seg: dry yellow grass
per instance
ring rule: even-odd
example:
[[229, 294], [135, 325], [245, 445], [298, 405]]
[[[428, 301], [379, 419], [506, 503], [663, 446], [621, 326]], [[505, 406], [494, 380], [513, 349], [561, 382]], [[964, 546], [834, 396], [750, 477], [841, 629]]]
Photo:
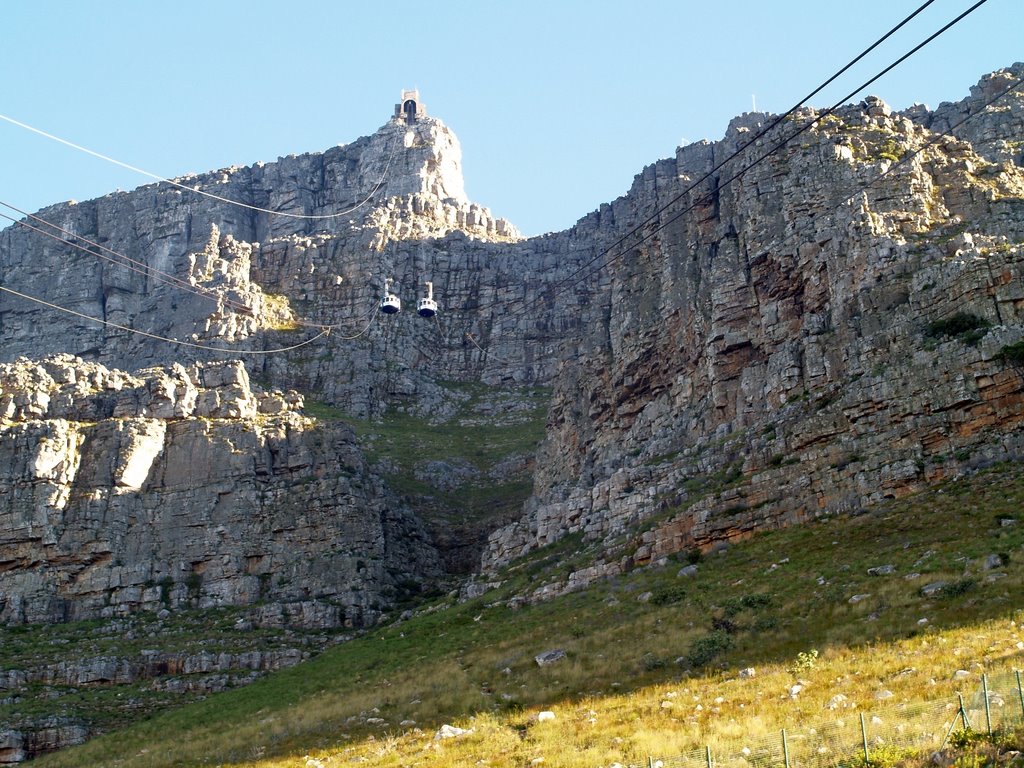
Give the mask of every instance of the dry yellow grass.
[[[514, 583], [466, 604], [451, 603], [383, 628], [247, 688], [221, 695], [38, 762], [39, 766], [170, 766], [211, 765], [280, 768], [365, 764], [385, 766], [583, 766], [638, 765], [683, 754], [710, 746], [720, 768], [747, 750], [744, 765], [766, 756], [780, 763], [781, 729], [788, 729], [791, 751], [805, 763], [834, 764], [858, 750], [860, 715], [865, 712], [872, 749], [914, 741], [919, 731], [943, 732], [956, 714], [956, 693], [975, 694], [983, 673], [1024, 666], [1024, 525], [1003, 525], [1024, 503], [1024, 470], [1016, 465], [988, 472], [856, 518], [834, 520], [754, 537], [700, 563], [698, 576], [682, 580], [675, 566], [644, 569], [551, 602], [514, 609], [506, 603]], [[565, 648], [568, 657], [550, 667], [537, 667], [532, 656], [553, 647]], [[434, 734], [446, 722], [473, 732], [463, 737], [437, 741]], [[534, 586], [551, 572], [545, 568], [513, 570]], [[952, 587], [932, 597], [922, 596], [921, 587], [942, 579]], [[893, 563], [897, 573], [879, 578], [866, 570]], [[984, 562], [994, 551], [1004, 562], [996, 571]], [[555, 720], [540, 723], [538, 713], [553, 710]], [[1013, 696], [1006, 696], [1001, 712], [1013, 712]]]

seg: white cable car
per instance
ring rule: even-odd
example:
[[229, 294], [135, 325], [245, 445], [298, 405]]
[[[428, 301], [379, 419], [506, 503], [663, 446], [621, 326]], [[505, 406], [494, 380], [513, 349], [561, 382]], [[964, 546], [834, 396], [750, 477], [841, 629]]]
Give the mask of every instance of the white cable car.
[[436, 315], [438, 310], [437, 303], [433, 298], [432, 286], [432, 282], [425, 282], [427, 289], [427, 296], [419, 299], [417, 306], [417, 311], [420, 316], [428, 318]]
[[397, 295], [390, 293], [391, 278], [385, 279], [384, 292], [380, 302], [380, 311], [385, 314], [395, 314], [401, 311], [401, 300]]

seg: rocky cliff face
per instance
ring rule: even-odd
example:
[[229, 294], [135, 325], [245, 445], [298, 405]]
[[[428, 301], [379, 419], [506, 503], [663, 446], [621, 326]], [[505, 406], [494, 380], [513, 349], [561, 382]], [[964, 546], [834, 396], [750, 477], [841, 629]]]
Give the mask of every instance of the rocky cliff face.
[[[965, 101], [896, 114], [875, 98], [828, 116], [807, 108], [751, 143], [769, 115], [738, 117], [720, 142], [693, 144], [643, 170], [628, 193], [559, 233], [528, 240], [464, 196], [457, 139], [437, 119], [395, 120], [350, 145], [48, 208], [26, 222], [51, 236], [16, 225], [0, 232], [1, 285], [103, 322], [87, 322], [0, 292], [0, 622], [12, 625], [108, 616], [110, 621], [175, 620], [180, 607], [249, 606], [240, 626], [312, 629], [374, 623], [396, 600], [475, 559], [482, 528], [502, 524], [487, 540], [481, 567], [489, 578], [521, 554], [577, 533], [594, 561], [525, 597], [538, 600], [681, 550], [708, 547], [763, 529], [857, 508], [1022, 452], [1024, 299], [1024, 90], [988, 102], [1024, 74], [1021, 64], [984, 78]], [[108, 674], [207, 691], [302, 657], [290, 636], [273, 659], [223, 651], [213, 662], [204, 647], [176, 657], [148, 648], [120, 657], [99, 651], [64, 666], [36, 659], [0, 674], [1, 708], [38, 685], [109, 684]], [[53, 716], [0, 733], [0, 763], [82, 739], [92, 731], [74, 718]], [[359, 445], [337, 414], [363, 419], [398, 418]], [[386, 277], [404, 300], [406, 312], [384, 318], [375, 309]], [[536, 412], [551, 387], [546, 438], [535, 459], [530, 453]], [[427, 280], [443, 311], [431, 322], [411, 311]], [[533, 490], [518, 521], [492, 492], [527, 495], [532, 471]], [[731, 176], [810, 122], [814, 125], [732, 181]], [[467, 521], [460, 496], [475, 493], [481, 518]], [[204, 673], [203, 680], [166, 681], [172, 671]], [[745, 153], [689, 187], [744, 145]]]
[[[1020, 165], [1024, 92], [1019, 88], [992, 107], [983, 102], [1024, 75], [1024, 65], [985, 78], [968, 100], [930, 113], [918, 107], [901, 116], [875, 99], [821, 118], [809, 131], [726, 187], [718, 184], [739, 170], [733, 161], [660, 215], [657, 235], [616, 255], [592, 283], [599, 313], [588, 317], [556, 377], [548, 434], [537, 461], [535, 493], [522, 520], [493, 534], [483, 567], [491, 570], [536, 547], [578, 531], [602, 553], [598, 563], [538, 592], [547, 595], [682, 549], [705, 548], [752, 531], [862, 507], [884, 497], [900, 496], [975, 464], [1020, 456], [1024, 393], [1021, 371], [1002, 352], [1024, 336], [1024, 174]], [[747, 141], [768, 116], [748, 115], [734, 121], [722, 143], [692, 145], [644, 171], [627, 198], [638, 216], [671, 199]], [[805, 109], [754, 144], [761, 155], [818, 113]], [[979, 117], [945, 136], [955, 122], [972, 113]], [[644, 520], [649, 530], [632, 534]]]
[[0, 619], [5, 623], [54, 622], [187, 606], [279, 604], [297, 625], [330, 626], [370, 624], [392, 602], [403, 582], [421, 582], [438, 574], [437, 557], [418, 522], [369, 471], [349, 429], [340, 424], [318, 425], [302, 415], [300, 395], [252, 391], [245, 369], [236, 362], [154, 368], [130, 374], [67, 356], [0, 365], [0, 560]]
[[[0, 361], [6, 361], [0, 449], [6, 456], [0, 512], [1, 614], [4, 621], [51, 621], [177, 604], [328, 601], [314, 619], [326, 625], [370, 622], [396, 597], [395, 583], [428, 583], [438, 575], [437, 551], [414, 518], [367, 468], [350, 430], [338, 424], [313, 425], [301, 412], [301, 398], [253, 394], [249, 374], [273, 389], [296, 390], [360, 418], [398, 409], [439, 420], [454, 411], [461, 399], [444, 382], [478, 380], [524, 384], [550, 377], [556, 361], [533, 354], [537, 344], [519, 329], [497, 344], [488, 341], [506, 302], [536, 297], [553, 276], [555, 259], [524, 243], [513, 227], [465, 199], [457, 138], [435, 118], [421, 118], [414, 126], [392, 120], [372, 136], [325, 152], [190, 177], [89, 201], [53, 206], [0, 233], [0, 267], [5, 287], [103, 322], [89, 322], [7, 293], [0, 294]], [[431, 278], [443, 312], [433, 324], [414, 315], [415, 298]], [[404, 315], [384, 319], [375, 310], [386, 277], [407, 302]]]
[[[247, 353], [293, 346], [313, 336], [323, 325], [333, 326], [332, 334], [292, 354], [246, 355], [249, 371], [269, 378], [275, 386], [300, 388], [361, 417], [381, 413], [399, 395], [429, 401], [434, 378], [534, 381], [553, 371], [552, 361], [537, 366], [522, 332], [539, 332], [524, 325], [513, 329], [520, 338], [503, 340], [489, 361], [463, 337], [469, 331], [485, 342], [509, 304], [536, 298], [555, 271], [558, 254], [523, 243], [512, 225], [464, 199], [457, 138], [438, 121], [425, 117], [412, 127], [393, 120], [369, 138], [319, 154], [292, 156], [271, 164], [232, 168], [178, 180], [180, 187], [158, 184], [81, 203], [59, 204], [37, 214], [60, 229], [25, 220], [53, 237], [15, 225], [0, 234], [0, 267], [7, 287], [110, 323], [166, 338]], [[66, 352], [127, 370], [183, 360], [223, 359], [227, 355], [56, 315], [51, 310], [4, 293], [0, 298], [0, 342], [5, 360]], [[430, 279], [444, 314], [437, 324], [419, 323], [410, 311], [387, 322], [369, 321], [388, 277], [410, 310]]]
[[[3, 360], [70, 352], [89, 364], [132, 371], [182, 362], [199, 377], [209, 363], [234, 354], [265, 387], [296, 391], [363, 419], [399, 412], [440, 425], [453, 416], [466, 396], [451, 383], [483, 383], [494, 389], [553, 384], [554, 398], [525, 516], [493, 534], [484, 557], [485, 571], [570, 532], [581, 532], [605, 554], [586, 578], [672, 552], [902, 494], [978, 462], [1016, 455], [1021, 380], [1000, 352], [1021, 338], [1022, 93], [986, 102], [1024, 71], [1019, 66], [985, 78], [964, 102], [897, 114], [873, 98], [826, 116], [803, 109], [689, 192], [687, 187], [752, 138], [769, 116], [738, 117], [721, 142], [693, 144], [642, 171], [630, 192], [560, 233], [524, 241], [512, 226], [464, 199], [457, 139], [437, 120], [391, 121], [372, 136], [332, 150], [182, 179], [182, 185], [247, 204], [249, 209], [164, 184], [43, 210], [39, 216], [62, 227], [56, 241], [17, 226], [0, 232], [0, 262], [6, 286], [85, 314], [161, 337], [232, 350], [224, 354], [62, 317], [22, 299], [0, 295], [0, 337]], [[240, 416], [232, 437], [218, 437], [193, 414], [155, 420], [131, 410], [68, 430], [57, 426], [58, 411], [6, 424], [18, 457], [33, 455], [43, 429], [51, 448], [7, 479], [33, 523], [31, 536], [13, 512], [2, 520], [19, 549], [8, 572], [21, 580], [49, 541], [36, 528], [75, 500], [107, 488], [102, 515], [82, 506], [83, 529], [108, 519], [124, 528], [123, 498], [140, 475], [144, 486], [182, 495], [206, 487], [202, 525], [215, 530], [221, 509], [208, 490], [237, 482], [252, 490], [265, 483], [262, 466], [247, 459], [270, 439]], [[209, 599], [246, 601], [259, 594], [260, 574], [276, 573], [289, 543], [259, 565], [214, 564], [217, 538], [208, 529], [194, 539], [146, 538], [167, 563], [144, 577], [131, 550], [132, 585], [170, 577], [180, 598], [199, 574]], [[62, 576], [57, 607], [6, 608], [10, 616], [49, 618], [107, 609], [100, 595], [113, 589], [122, 605], [154, 605], [109, 580], [116, 566], [102, 564], [103, 579]], [[219, 470], [194, 474], [180, 486], [154, 485], [151, 467], [170, 459], [173, 440], [200, 440], [187, 450]], [[113, 451], [139, 457], [62, 478], [90, 430], [100, 430]], [[277, 503], [304, 509], [348, 491], [320, 485], [303, 491], [300, 472], [277, 486]], [[353, 508], [370, 511], [371, 526], [417, 526], [411, 518], [380, 518], [393, 505], [383, 487], [369, 478]], [[299, 430], [286, 431], [292, 453], [312, 452], [309, 466], [332, 470], [323, 441], [332, 428]], [[391, 318], [374, 312], [385, 278], [392, 278], [408, 310]], [[443, 310], [433, 323], [408, 311], [428, 279]], [[413, 532], [408, 572], [429, 573], [437, 553]], [[730, 183], [733, 173], [817, 116], [814, 126]], [[325, 581], [332, 597], [346, 584], [382, 579], [387, 567], [360, 580], [359, 568]], [[310, 565], [309, 583], [319, 586], [334, 565]], [[349, 442], [347, 465], [359, 465], [358, 450]], [[966, 331], [941, 321], [967, 316]], [[350, 595], [344, 612], [368, 608]], [[629, 532], [640, 521], [650, 529], [638, 538]]]

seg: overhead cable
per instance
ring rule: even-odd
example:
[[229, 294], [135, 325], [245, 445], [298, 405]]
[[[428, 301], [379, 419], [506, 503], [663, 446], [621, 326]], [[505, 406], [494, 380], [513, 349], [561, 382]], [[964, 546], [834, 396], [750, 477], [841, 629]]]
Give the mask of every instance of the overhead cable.
[[[126, 255], [39, 217], [28, 213], [6, 202], [0, 201], [0, 205], [21, 213], [31, 219], [52, 228], [61, 234], [46, 231], [1, 212], [0, 216], [24, 228], [91, 255], [158, 281], [163, 282], [200, 297], [223, 302], [225, 306], [239, 312], [250, 314], [254, 312], [253, 307], [192, 283], [165, 271], [160, 270]], [[291, 321], [304, 327], [335, 329], [341, 328], [342, 324], [316, 323], [296, 318]], [[358, 338], [361, 333], [356, 336], [343, 338]], [[105, 256], [103, 252], [115, 257]]]
[[163, 336], [98, 318], [66, 308], [24, 293], [0, 285], [0, 290], [15, 296], [79, 318], [163, 342], [199, 349], [235, 355], [269, 355], [287, 352], [310, 344], [317, 340], [330, 334], [330, 329], [324, 327], [318, 335], [299, 343], [286, 347], [267, 350], [250, 350], [231, 348], [226, 348], [186, 341]]
[[[590, 277], [597, 271], [605, 268], [624, 256], [627, 251], [620, 248], [631, 236], [641, 233], [647, 225], [657, 221], [658, 225], [630, 246], [634, 248], [642, 244], [666, 227], [705, 202], [703, 196], [676, 213], [669, 219], [660, 222], [661, 215], [751, 146], [769, 130], [794, 113], [802, 106], [802, 102], [793, 107], [708, 171], [678, 194], [593, 257], [553, 286], [555, 293], [560, 293]], [[872, 84], [988, 1], [980, 0], [877, 74], [852, 91], [787, 138], [779, 142], [763, 155], [717, 186], [718, 192], [772, 155], [827, 115], [831, 114], [849, 99]], [[929, 0], [882, 37], [827, 81], [829, 83], [930, 4]], [[511, 316], [525, 315], [535, 300], [507, 314]], [[616, 247], [621, 249], [617, 253], [598, 265], [595, 270], [585, 271], [611, 254]], [[823, 88], [824, 84], [811, 94], [813, 95]], [[573, 279], [585, 272], [581, 279]]]
[[204, 191], [197, 186], [192, 186], [158, 175], [87, 148], [0, 113], [0, 119], [39, 135], [123, 168], [186, 191], [193, 192], [202, 196], [249, 210], [284, 217], [308, 220], [327, 220], [347, 215], [359, 209], [371, 200], [379, 190], [387, 177], [398, 143], [398, 134], [392, 139], [390, 152], [382, 176], [366, 198], [347, 209], [330, 214], [300, 214], [278, 211], [249, 204]]

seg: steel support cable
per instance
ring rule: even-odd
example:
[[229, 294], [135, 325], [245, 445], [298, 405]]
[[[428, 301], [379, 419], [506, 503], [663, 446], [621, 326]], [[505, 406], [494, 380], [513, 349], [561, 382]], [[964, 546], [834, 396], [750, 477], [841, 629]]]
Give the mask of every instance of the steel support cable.
[[[703, 196], [680, 211], [668, 220], [660, 221], [659, 216], [747, 149], [767, 132], [767, 127], [645, 219], [553, 286], [556, 296], [623, 257], [627, 251], [623, 249], [593, 270], [589, 268], [611, 254], [613, 250], [620, 247], [630, 237], [639, 233], [650, 223], [659, 221], [659, 225], [630, 246], [634, 248], [645, 242], [666, 227], [700, 205], [705, 200]], [[979, 0], [976, 3], [880, 72], [852, 91], [789, 137], [777, 144], [765, 154], [724, 182], [717, 184], [720, 190], [769, 157], [826, 116], [831, 114], [849, 99], [872, 84], [989, 0]], [[827, 82], [831, 83], [835, 78], [926, 7], [927, 2], [877, 41]], [[772, 128], [794, 113], [802, 105], [798, 104], [772, 123]], [[524, 315], [536, 300], [508, 314], [513, 317]], [[585, 273], [581, 279], [576, 279], [581, 273]]]
[[[339, 338], [343, 340], [350, 341], [358, 339], [367, 333], [372, 325], [378, 314], [378, 308], [375, 303], [368, 316], [368, 321], [365, 327], [355, 335], [349, 336], [334, 334]], [[329, 331], [338, 326], [322, 326]]]
[[0, 285], [0, 290], [15, 296], [73, 316], [103, 325], [136, 334], [159, 341], [188, 347], [234, 355], [267, 355], [287, 352], [310, 344], [317, 340], [330, 334], [330, 328], [323, 328], [319, 334], [295, 345], [268, 350], [249, 350], [218, 347], [166, 337], [98, 318], [63, 307], [24, 293]]
[[290, 218], [309, 220], [327, 220], [350, 214], [363, 206], [371, 200], [381, 188], [388, 175], [398, 142], [397, 134], [392, 140], [390, 153], [383, 174], [368, 196], [348, 209], [330, 214], [299, 214], [277, 211], [245, 203], [204, 191], [195, 186], [191, 186], [166, 178], [100, 153], [44, 131], [0, 113], [0, 119], [34, 133], [118, 166], [180, 189], [198, 194], [202, 196], [249, 210]]
[[626, 239], [642, 230], [647, 225], [658, 220], [660, 214], [676, 203], [744, 151], [794, 113], [803, 105], [833, 82], [928, 7], [935, 0], [928, 0], [924, 3], [869, 46], [820, 85], [801, 99], [795, 104], [764, 127], [731, 154], [719, 162], [703, 175], [641, 222], [632, 228], [591, 260], [562, 280], [568, 281], [606, 253], [623, 244]]
[[[935, 134], [918, 148], [906, 154], [883, 171], [867, 181], [853, 191], [844, 196], [836, 203], [826, 210], [820, 215], [831, 215], [895, 171], [905, 166], [926, 150], [947, 139], [956, 130], [986, 111], [992, 105], [1018, 88], [1024, 87], [1024, 77], [1015, 81], [991, 97], [976, 110], [950, 125], [947, 132]], [[777, 251], [800, 233], [794, 232], [773, 248]], [[498, 334], [502, 339], [520, 335], [527, 336], [525, 332]], [[469, 332], [464, 335], [483, 351]]]
[[[215, 300], [221, 300], [230, 308], [245, 313], [253, 314], [253, 308], [243, 302], [239, 302], [224, 296], [219, 296], [214, 292], [192, 284], [185, 280], [136, 260], [91, 240], [31, 214], [27, 214], [13, 205], [0, 201], [0, 205], [7, 207], [55, 229], [63, 235], [87, 243], [90, 247], [85, 247], [81, 243], [71, 241], [60, 235], [40, 229], [0, 211], [0, 216], [24, 228], [112, 263], [148, 277], [154, 277], [159, 281], [168, 283], [180, 289], [200, 297]], [[316, 323], [296, 318], [292, 322], [305, 327], [335, 330], [340, 328], [341, 324]], [[125, 261], [119, 261], [91, 250], [91, 246]]]
[[[50, 232], [17, 219], [0, 211], [0, 216], [25, 229], [50, 238], [63, 244], [69, 245], [110, 263], [159, 281], [173, 285], [185, 291], [204, 298], [217, 299], [223, 298], [226, 303], [237, 309], [252, 312], [252, 307], [225, 297], [220, 297], [215, 293], [170, 274], [157, 269], [97, 243], [86, 237], [76, 234], [31, 214], [27, 214], [10, 204], [0, 201], [1, 205], [24, 215], [33, 220], [53, 228], [56, 232]], [[100, 253], [90, 250], [90, 247], [100, 249]], [[80, 243], [73, 242], [67, 238], [76, 238]], [[81, 243], [85, 243], [88, 247], [83, 247]], [[108, 256], [101, 252], [112, 254]]]
[[[826, 117], [832, 114], [844, 103], [879, 79], [989, 0], [979, 0], [975, 4], [920, 43], [870, 79], [853, 90], [830, 107], [822, 111], [812, 120], [808, 122], [787, 138], [777, 143], [768, 151], [718, 185], [719, 190], [737, 180], [750, 170], [777, 152]], [[639, 245], [707, 200], [706, 196], [664, 221], [634, 245]], [[598, 268], [602, 268], [609, 265], [625, 253], [620, 254]]]

